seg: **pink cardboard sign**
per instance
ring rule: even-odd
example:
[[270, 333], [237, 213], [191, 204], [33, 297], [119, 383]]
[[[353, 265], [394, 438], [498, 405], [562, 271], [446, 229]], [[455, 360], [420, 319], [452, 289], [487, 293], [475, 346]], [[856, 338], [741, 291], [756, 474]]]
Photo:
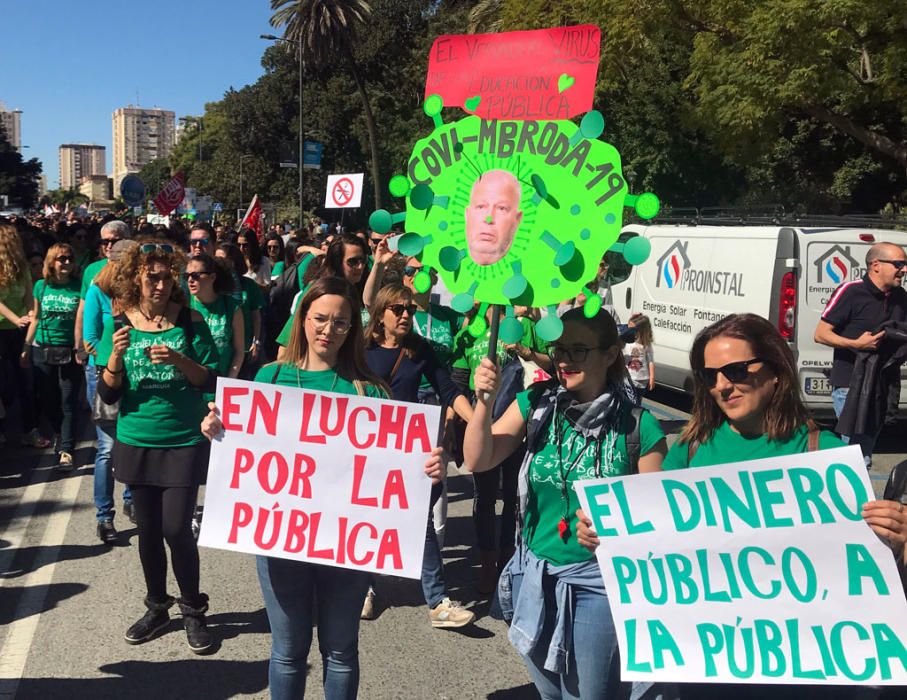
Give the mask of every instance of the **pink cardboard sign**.
[[457, 106], [484, 119], [531, 120], [562, 120], [591, 111], [600, 53], [601, 39], [600, 29], [592, 24], [539, 30], [494, 34], [444, 35], [437, 38], [431, 47], [425, 95], [439, 94], [446, 106]]

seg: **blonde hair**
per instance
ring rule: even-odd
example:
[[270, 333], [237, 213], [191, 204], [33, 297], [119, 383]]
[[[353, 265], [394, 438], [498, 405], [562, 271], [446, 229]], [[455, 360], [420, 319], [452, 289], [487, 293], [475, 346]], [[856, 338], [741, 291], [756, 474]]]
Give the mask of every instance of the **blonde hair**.
[[30, 276], [29, 269], [20, 238], [16, 229], [12, 224], [0, 223], [0, 289], [12, 286], [17, 281], [27, 274]]
[[[74, 262], [74, 253], [71, 245], [67, 243], [54, 243], [48, 250], [44, 258], [42, 272], [43, 279], [47, 283], [51, 283], [57, 281], [57, 276], [54, 267], [54, 263], [58, 255], [67, 254], [72, 257]], [[78, 278], [79, 272], [78, 267], [74, 264], [73, 269], [71, 274], [71, 278]]]

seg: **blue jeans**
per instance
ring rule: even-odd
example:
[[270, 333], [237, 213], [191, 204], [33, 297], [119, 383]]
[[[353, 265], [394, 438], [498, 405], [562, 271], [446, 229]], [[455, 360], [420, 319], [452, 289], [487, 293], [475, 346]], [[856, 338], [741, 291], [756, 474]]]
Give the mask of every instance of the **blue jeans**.
[[[96, 509], [96, 517], [99, 522], [113, 519], [115, 512], [113, 495], [114, 491], [114, 481], [111, 457], [115, 433], [113, 426], [107, 429], [96, 425], [96, 451], [94, 467], [94, 501]], [[90, 407], [93, 403], [97, 384], [96, 365], [86, 365], [85, 370], [87, 399]], [[125, 485], [123, 496], [124, 503], [129, 503], [132, 499], [129, 487]]]
[[[841, 440], [847, 444], [855, 444], [859, 446], [863, 455], [865, 465], [869, 467], [871, 463], [873, 450], [878, 434], [872, 435], [861, 434], [850, 436], [840, 434]], [[831, 396], [836, 417], [840, 417], [844, 407], [849, 390], [849, 387], [835, 387], [832, 391]]]
[[446, 585], [444, 579], [441, 552], [434, 526], [433, 511], [434, 506], [441, 496], [443, 489], [443, 483], [432, 484], [430, 505], [428, 513], [425, 542], [421, 575], [421, 582], [424, 598], [430, 609], [435, 608], [447, 596]]
[[[543, 585], [545, 604], [544, 630], [533, 653], [522, 657], [542, 700], [585, 700], [589, 698], [615, 698], [620, 686], [619, 661], [617, 651], [617, 639], [607, 596], [579, 587], [574, 587], [572, 627], [566, 634], [572, 635], [572, 653], [566, 674], [558, 674], [544, 669], [544, 662], [554, 626], [556, 610], [554, 592], [556, 578], [545, 574]], [[515, 575], [512, 580], [513, 600], [517, 601], [523, 575]]]
[[354, 700], [357, 696], [359, 680], [358, 635], [362, 603], [368, 588], [368, 573], [277, 558], [257, 556], [257, 568], [259, 581], [271, 629], [271, 652], [269, 668], [270, 695], [273, 700], [294, 700], [305, 696], [307, 659], [313, 636], [312, 628], [317, 616], [319, 647], [323, 662], [323, 687], [326, 700]]

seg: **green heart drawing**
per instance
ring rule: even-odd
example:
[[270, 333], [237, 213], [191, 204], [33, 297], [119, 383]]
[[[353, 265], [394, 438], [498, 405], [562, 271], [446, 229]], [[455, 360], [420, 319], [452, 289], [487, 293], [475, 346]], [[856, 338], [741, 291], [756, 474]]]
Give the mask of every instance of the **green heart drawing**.
[[481, 101], [481, 97], [477, 95], [476, 96], [466, 99], [464, 104], [467, 110], [474, 112], [476, 111]]
[[575, 82], [575, 78], [566, 73], [560, 75], [558, 79], [558, 89], [559, 93], [563, 93], [566, 90], [573, 86]]

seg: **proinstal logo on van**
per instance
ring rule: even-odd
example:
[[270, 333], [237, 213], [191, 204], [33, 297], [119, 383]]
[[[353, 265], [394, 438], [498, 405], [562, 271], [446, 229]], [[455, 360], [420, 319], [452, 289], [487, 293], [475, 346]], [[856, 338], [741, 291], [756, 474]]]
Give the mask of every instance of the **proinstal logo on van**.
[[687, 255], [687, 247], [689, 242], [681, 242], [678, 240], [658, 259], [657, 264], [658, 273], [656, 283], [656, 287], [660, 287], [663, 280], [668, 289], [672, 289], [680, 283], [683, 271], [690, 266], [690, 261]]
[[816, 280], [817, 284], [826, 284], [837, 285], [855, 278], [853, 271], [859, 272], [860, 262], [852, 256], [850, 246], [834, 245], [814, 261], [817, 268], [817, 275]]
[[656, 287], [664, 286], [671, 290], [686, 291], [740, 297], [744, 296], [743, 287], [743, 271], [735, 271], [716, 269], [698, 269], [693, 266], [688, 251], [690, 241], [677, 240], [657, 259], [657, 270]]

